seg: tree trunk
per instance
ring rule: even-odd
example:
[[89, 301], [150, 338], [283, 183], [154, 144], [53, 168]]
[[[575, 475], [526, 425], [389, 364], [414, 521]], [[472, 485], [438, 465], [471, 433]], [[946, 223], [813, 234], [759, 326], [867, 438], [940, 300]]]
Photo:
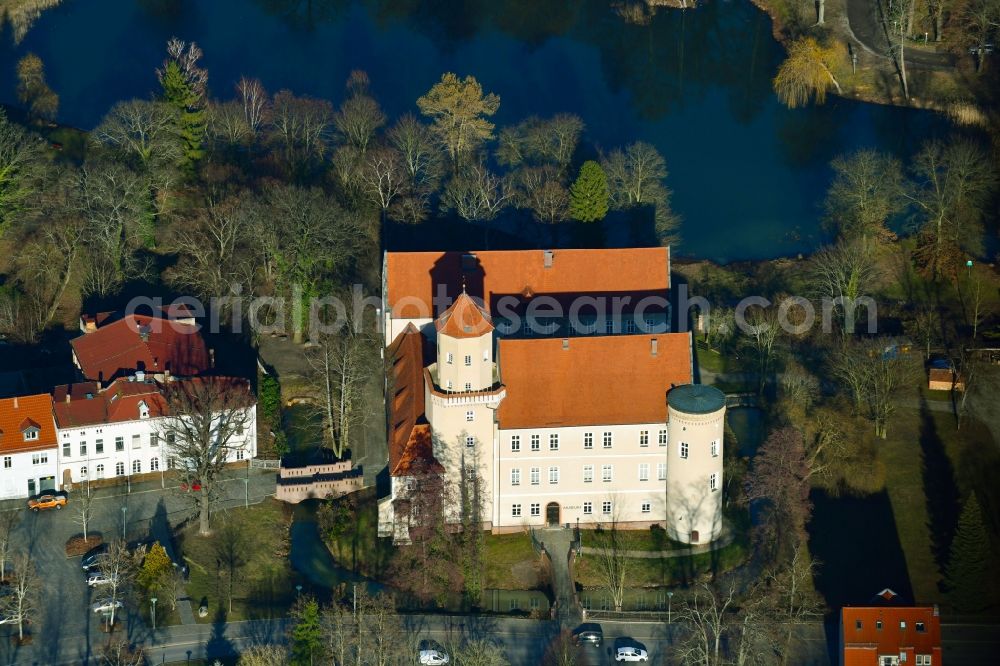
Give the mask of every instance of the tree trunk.
[[208, 489], [204, 484], [204, 480], [201, 480], [202, 483], [198, 498], [199, 518], [199, 534], [203, 536], [210, 534], [210, 521], [209, 502]]
[[824, 25], [825, 13], [825, 0], [818, 0], [817, 4], [818, 6], [818, 16], [817, 25]]
[[913, 26], [915, 15], [915, 7], [916, 3], [915, 0], [911, 0], [909, 4], [908, 12], [906, 20], [906, 36], [912, 36], [913, 32]]
[[903, 31], [903, 27], [901, 24], [899, 39], [900, 39], [899, 56], [901, 77], [904, 95], [905, 100], [910, 100], [906, 71], [904, 36]]
[[934, 23], [935, 41], [938, 42], [942, 41], [943, 37], [943, 10], [939, 5], [934, 17]]

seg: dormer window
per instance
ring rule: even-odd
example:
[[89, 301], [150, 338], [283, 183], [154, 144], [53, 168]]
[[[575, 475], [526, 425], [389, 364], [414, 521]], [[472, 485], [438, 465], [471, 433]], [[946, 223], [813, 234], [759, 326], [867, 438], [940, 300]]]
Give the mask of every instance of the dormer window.
[[141, 419], [145, 419], [149, 418], [149, 407], [145, 401], [140, 401], [138, 405], [139, 417]]
[[39, 429], [34, 427], [29, 427], [23, 431], [23, 435], [24, 441], [37, 441], [39, 437]]

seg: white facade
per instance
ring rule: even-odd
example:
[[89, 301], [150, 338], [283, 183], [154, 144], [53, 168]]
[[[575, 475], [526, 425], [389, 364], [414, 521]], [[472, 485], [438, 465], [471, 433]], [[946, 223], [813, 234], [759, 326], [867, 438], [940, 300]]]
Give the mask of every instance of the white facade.
[[54, 447], [36, 451], [3, 452], [0, 456], [0, 499], [11, 499], [26, 498], [44, 490], [57, 489], [57, 456]]
[[[161, 472], [178, 466], [162, 433], [165, 417], [149, 417], [130, 421], [100, 424], [81, 427], [57, 427], [59, 445], [57, 450], [59, 482], [63, 484], [79, 484], [87, 481]], [[249, 407], [247, 416], [248, 420], [242, 436], [234, 438], [227, 459], [229, 463], [253, 458], [256, 454], [256, 438], [255, 407]]]

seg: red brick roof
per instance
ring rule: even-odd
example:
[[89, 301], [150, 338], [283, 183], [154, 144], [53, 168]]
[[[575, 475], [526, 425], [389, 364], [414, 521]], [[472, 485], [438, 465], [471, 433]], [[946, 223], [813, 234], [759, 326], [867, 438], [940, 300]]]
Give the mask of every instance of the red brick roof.
[[[507, 395], [497, 411], [500, 427], [506, 429], [537, 427], [663, 423], [667, 420], [666, 393], [674, 386], [692, 383], [691, 340], [688, 332], [652, 335], [633, 335], [538, 339], [499, 339], [498, 358], [502, 383], [506, 386]], [[652, 340], [656, 340], [656, 355], [652, 353]]]
[[462, 292], [451, 305], [437, 320], [435, 324], [437, 331], [453, 338], [467, 338], [480, 337], [494, 330], [489, 314], [482, 308], [466, 293]]
[[[14, 453], [54, 448], [57, 442], [55, 426], [52, 413], [52, 398], [47, 393], [0, 400], [0, 453]], [[38, 428], [39, 434], [36, 440], [24, 441], [23, 432], [28, 427]]]
[[[932, 664], [939, 666], [941, 662], [941, 643], [940, 618], [933, 607], [887, 606], [846, 607], [841, 610], [841, 630], [844, 654], [843, 666], [877, 666], [879, 655], [898, 655], [902, 652], [907, 652], [909, 656], [907, 663], [915, 663], [914, 655], [933, 655]], [[918, 622], [923, 623], [924, 631], [919, 633], [916, 626]], [[899, 624], [905, 621], [905, 629]], [[877, 623], [881, 620], [881, 629]]]
[[105, 381], [141, 370], [150, 373], [162, 373], [165, 369], [176, 376], [194, 376], [207, 371], [211, 365], [208, 350], [197, 327], [144, 315], [130, 315], [70, 341], [83, 374], [87, 379]]
[[151, 381], [139, 382], [131, 382], [125, 379], [118, 379], [101, 392], [95, 383], [84, 383], [57, 387], [54, 391], [54, 410], [56, 420], [60, 428], [81, 427], [105, 423], [126, 422], [140, 419], [140, 403], [144, 403], [149, 409], [149, 417], [157, 417], [166, 414], [166, 403], [157, 384]]
[[526, 299], [536, 295], [623, 294], [659, 294], [665, 296], [670, 285], [669, 264], [669, 248], [653, 248], [601, 249], [559, 249], [551, 251], [549, 267], [544, 250], [508, 251], [387, 253], [387, 302], [394, 318], [434, 317], [437, 313], [433, 306], [439, 285], [445, 285], [445, 295], [455, 299], [464, 283], [469, 294], [482, 299], [489, 311], [494, 312], [496, 297], [515, 294]]
[[425, 417], [423, 369], [427, 344], [424, 337], [415, 326], [409, 324], [389, 347], [387, 357], [391, 363], [390, 374], [392, 384], [390, 388], [388, 436], [389, 456], [388, 466], [391, 476], [405, 476], [414, 466], [418, 459], [437, 467], [431, 444], [430, 429]]

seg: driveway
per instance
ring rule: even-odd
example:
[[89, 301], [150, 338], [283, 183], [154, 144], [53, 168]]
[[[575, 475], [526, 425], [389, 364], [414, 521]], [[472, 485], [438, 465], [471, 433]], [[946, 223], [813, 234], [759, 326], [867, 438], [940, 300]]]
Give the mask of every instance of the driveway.
[[[890, 43], [883, 24], [877, 1], [869, 0], [846, 0], [847, 17], [850, 28], [858, 42], [868, 51], [874, 55], [886, 58], [890, 57]], [[954, 65], [954, 59], [951, 54], [922, 51], [915, 49], [906, 49], [906, 61], [908, 65], [927, 68], [946, 68]]]

